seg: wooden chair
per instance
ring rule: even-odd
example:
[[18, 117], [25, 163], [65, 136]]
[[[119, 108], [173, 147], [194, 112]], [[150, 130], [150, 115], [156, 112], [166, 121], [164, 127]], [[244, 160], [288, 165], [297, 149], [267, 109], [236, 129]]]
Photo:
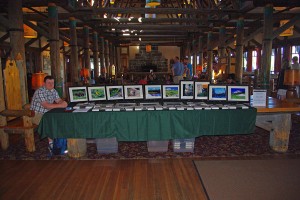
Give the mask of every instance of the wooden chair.
[[[20, 134], [24, 134], [26, 149], [29, 152], [34, 152], [35, 150], [34, 133], [34, 129], [38, 126], [33, 124], [32, 123], [32, 117], [34, 117], [34, 112], [30, 110], [28, 105], [27, 104], [23, 110], [3, 110], [0, 114], [0, 137], [2, 149], [6, 151], [9, 146], [9, 134], [14, 134], [18, 133]], [[8, 121], [7, 119], [10, 117], [14, 117], [15, 119]]]

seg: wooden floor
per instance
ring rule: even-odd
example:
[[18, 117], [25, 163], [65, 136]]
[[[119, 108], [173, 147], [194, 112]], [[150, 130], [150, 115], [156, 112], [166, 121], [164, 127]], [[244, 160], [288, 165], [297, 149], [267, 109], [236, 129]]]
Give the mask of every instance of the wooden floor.
[[91, 200], [95, 199], [112, 200], [112, 199], [121, 200], [203, 200], [207, 199], [198, 176], [197, 172], [191, 159], [147, 159], [139, 160], [85, 160], [51, 161], [0, 161], [0, 199], [5, 200], [32, 199], [37, 200], [58, 199], [75, 200]]

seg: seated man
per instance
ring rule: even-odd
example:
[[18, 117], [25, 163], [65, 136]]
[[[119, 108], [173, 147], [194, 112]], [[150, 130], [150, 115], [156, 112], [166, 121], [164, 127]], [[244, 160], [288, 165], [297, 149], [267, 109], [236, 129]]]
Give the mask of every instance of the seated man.
[[68, 104], [67, 103], [67, 102], [63, 100], [59, 97], [58, 93], [54, 88], [54, 78], [51, 76], [46, 76], [44, 79], [43, 87], [41, 87], [35, 91], [34, 95], [33, 96], [31, 104], [30, 109], [31, 110], [35, 111], [35, 115], [33, 119], [33, 123], [38, 125], [39, 124], [43, 114], [50, 110], [54, 108], [66, 108]]

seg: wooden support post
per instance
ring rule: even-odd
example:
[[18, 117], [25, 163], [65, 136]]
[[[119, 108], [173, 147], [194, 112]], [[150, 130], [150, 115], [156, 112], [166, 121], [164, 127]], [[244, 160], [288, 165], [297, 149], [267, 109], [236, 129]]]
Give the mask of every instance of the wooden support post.
[[203, 37], [204, 36], [200, 35], [198, 41], [198, 47], [199, 51], [198, 49], [199, 53], [199, 64], [202, 68], [203, 71]]
[[68, 151], [68, 155], [73, 158], [77, 158], [82, 157], [86, 155], [87, 148], [86, 139], [80, 139], [68, 138], [67, 141]]
[[239, 18], [237, 22], [237, 29], [236, 46], [236, 58], [235, 69], [235, 73], [236, 81], [241, 84], [242, 84], [243, 68], [243, 47], [244, 29], [244, 20], [243, 18]]
[[109, 67], [110, 63], [109, 58], [109, 44], [108, 40], [105, 40], [104, 43], [105, 47], [104, 51], [105, 59], [105, 65], [107, 72], [108, 77], [110, 74]]
[[[35, 150], [34, 134], [34, 130], [32, 122], [32, 118], [27, 116], [23, 116], [23, 124], [25, 128], [24, 131], [24, 135], [26, 148], [28, 152], [34, 152]], [[27, 128], [29, 129], [26, 129]]]
[[85, 68], [89, 70], [89, 73], [91, 73], [90, 55], [89, 38], [89, 28], [88, 26], [84, 26], [83, 28], [84, 38], [84, 46], [83, 44], [84, 52], [84, 58]]
[[80, 69], [78, 59], [78, 52], [77, 39], [76, 22], [75, 18], [73, 17], [72, 17], [69, 19], [70, 23], [70, 44], [71, 52], [70, 56], [71, 70], [70, 69], [71, 75], [71, 83], [74, 84], [79, 83], [79, 73]]
[[252, 72], [252, 49], [253, 48], [249, 47], [247, 53], [247, 72]]
[[22, 1], [18, 0], [12, 0], [8, 1], [8, 12], [9, 22], [10, 46], [12, 50], [11, 54], [11, 58], [16, 61], [16, 65], [19, 71], [20, 88], [21, 104], [24, 105], [28, 102], [28, 98], [27, 77], [25, 51], [25, 49], [23, 23]]
[[212, 37], [212, 31], [210, 31], [208, 32], [207, 43], [207, 69], [208, 79], [211, 83], [212, 79], [212, 78], [213, 68], [212, 70], [213, 64], [213, 53], [212, 44], [211, 46], [213, 38]]
[[256, 122], [256, 126], [257, 126], [264, 129], [268, 131], [270, 131], [270, 137], [269, 144], [272, 149], [273, 150], [277, 152], [283, 153], [287, 151], [288, 150], [289, 138], [290, 131], [291, 127], [291, 114], [289, 113], [279, 113], [281, 114], [261, 115], [257, 115]]
[[99, 76], [100, 69], [99, 68], [99, 57], [98, 42], [98, 34], [95, 30], [93, 33], [93, 50], [94, 72], [94, 79], [97, 79]]
[[105, 77], [106, 77], [106, 70], [105, 62], [105, 58], [104, 54], [105, 56], [104, 39], [103, 37], [100, 37], [100, 61], [101, 67], [100, 65], [101, 69], [101, 75]]
[[58, 92], [60, 96], [63, 96], [63, 77], [64, 77], [61, 70], [60, 59], [60, 51], [58, 21], [58, 10], [55, 4], [53, 3], [49, 3], [48, 6], [48, 11], [49, 29], [49, 33], [50, 37], [49, 41], [50, 45], [50, 49], [51, 69], [51, 75], [54, 77], [55, 81], [55, 87]]
[[[222, 58], [223, 59], [224, 59], [226, 55], [225, 42], [226, 34], [226, 30], [224, 25], [222, 25], [219, 30], [219, 43], [218, 48], [219, 64], [220, 64]], [[218, 65], [220, 66], [220, 67], [224, 72], [225, 77], [226, 77], [229, 75], [225, 72], [227, 72], [226, 68], [228, 67], [227, 65], [223, 66], [225, 65], [222, 63], [224, 65]]]
[[[3, 128], [0, 128], [0, 136], [1, 146], [3, 150], [7, 150], [9, 146], [9, 142], [8, 133], [5, 132]], [[7, 124], [6, 117], [2, 116], [0, 116], [0, 126], [6, 126]]]
[[261, 67], [262, 71], [261, 75], [262, 87], [264, 89], [269, 89], [270, 77], [271, 58], [272, 52], [272, 42], [273, 22], [273, 6], [270, 4], [268, 4], [264, 9], [264, 23], [263, 42], [262, 44], [263, 48], [262, 65]]

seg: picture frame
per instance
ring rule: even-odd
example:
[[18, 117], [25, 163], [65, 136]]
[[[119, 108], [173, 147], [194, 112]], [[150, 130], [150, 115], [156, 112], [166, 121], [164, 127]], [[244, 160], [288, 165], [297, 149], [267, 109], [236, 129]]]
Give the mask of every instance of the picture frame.
[[211, 82], [201, 81], [195, 81], [194, 84], [194, 88], [195, 88], [194, 92], [195, 96], [194, 98], [200, 100], [208, 100], [208, 86], [210, 83]]
[[245, 103], [250, 102], [250, 92], [249, 85], [227, 85], [227, 101], [230, 102], [243, 102]]
[[180, 81], [180, 98], [183, 99], [194, 99], [194, 81]]
[[173, 84], [175, 85], [162, 85], [162, 89], [163, 99], [179, 99], [180, 95], [180, 89], [179, 85]]
[[161, 99], [162, 97], [162, 86], [160, 85], [145, 85], [145, 99]]
[[128, 55], [128, 47], [121, 47], [120, 49], [120, 53], [123, 55]]
[[70, 87], [68, 88], [69, 94], [70, 103], [71, 102], [87, 102], [88, 100], [87, 88], [84, 86], [80, 86], [82, 87]]
[[106, 90], [105, 86], [89, 86], [88, 89], [88, 95], [89, 101], [103, 101], [107, 99], [106, 94]]
[[106, 90], [107, 100], [122, 100], [124, 99], [123, 86], [121, 85], [109, 85], [111, 86], [106, 86]]
[[143, 85], [124, 85], [124, 98], [127, 99], [132, 99], [130, 100], [138, 99], [142, 99], [144, 98]]
[[225, 85], [215, 85], [209, 84], [208, 87], [208, 100], [211, 101], [227, 101], [227, 86]]

